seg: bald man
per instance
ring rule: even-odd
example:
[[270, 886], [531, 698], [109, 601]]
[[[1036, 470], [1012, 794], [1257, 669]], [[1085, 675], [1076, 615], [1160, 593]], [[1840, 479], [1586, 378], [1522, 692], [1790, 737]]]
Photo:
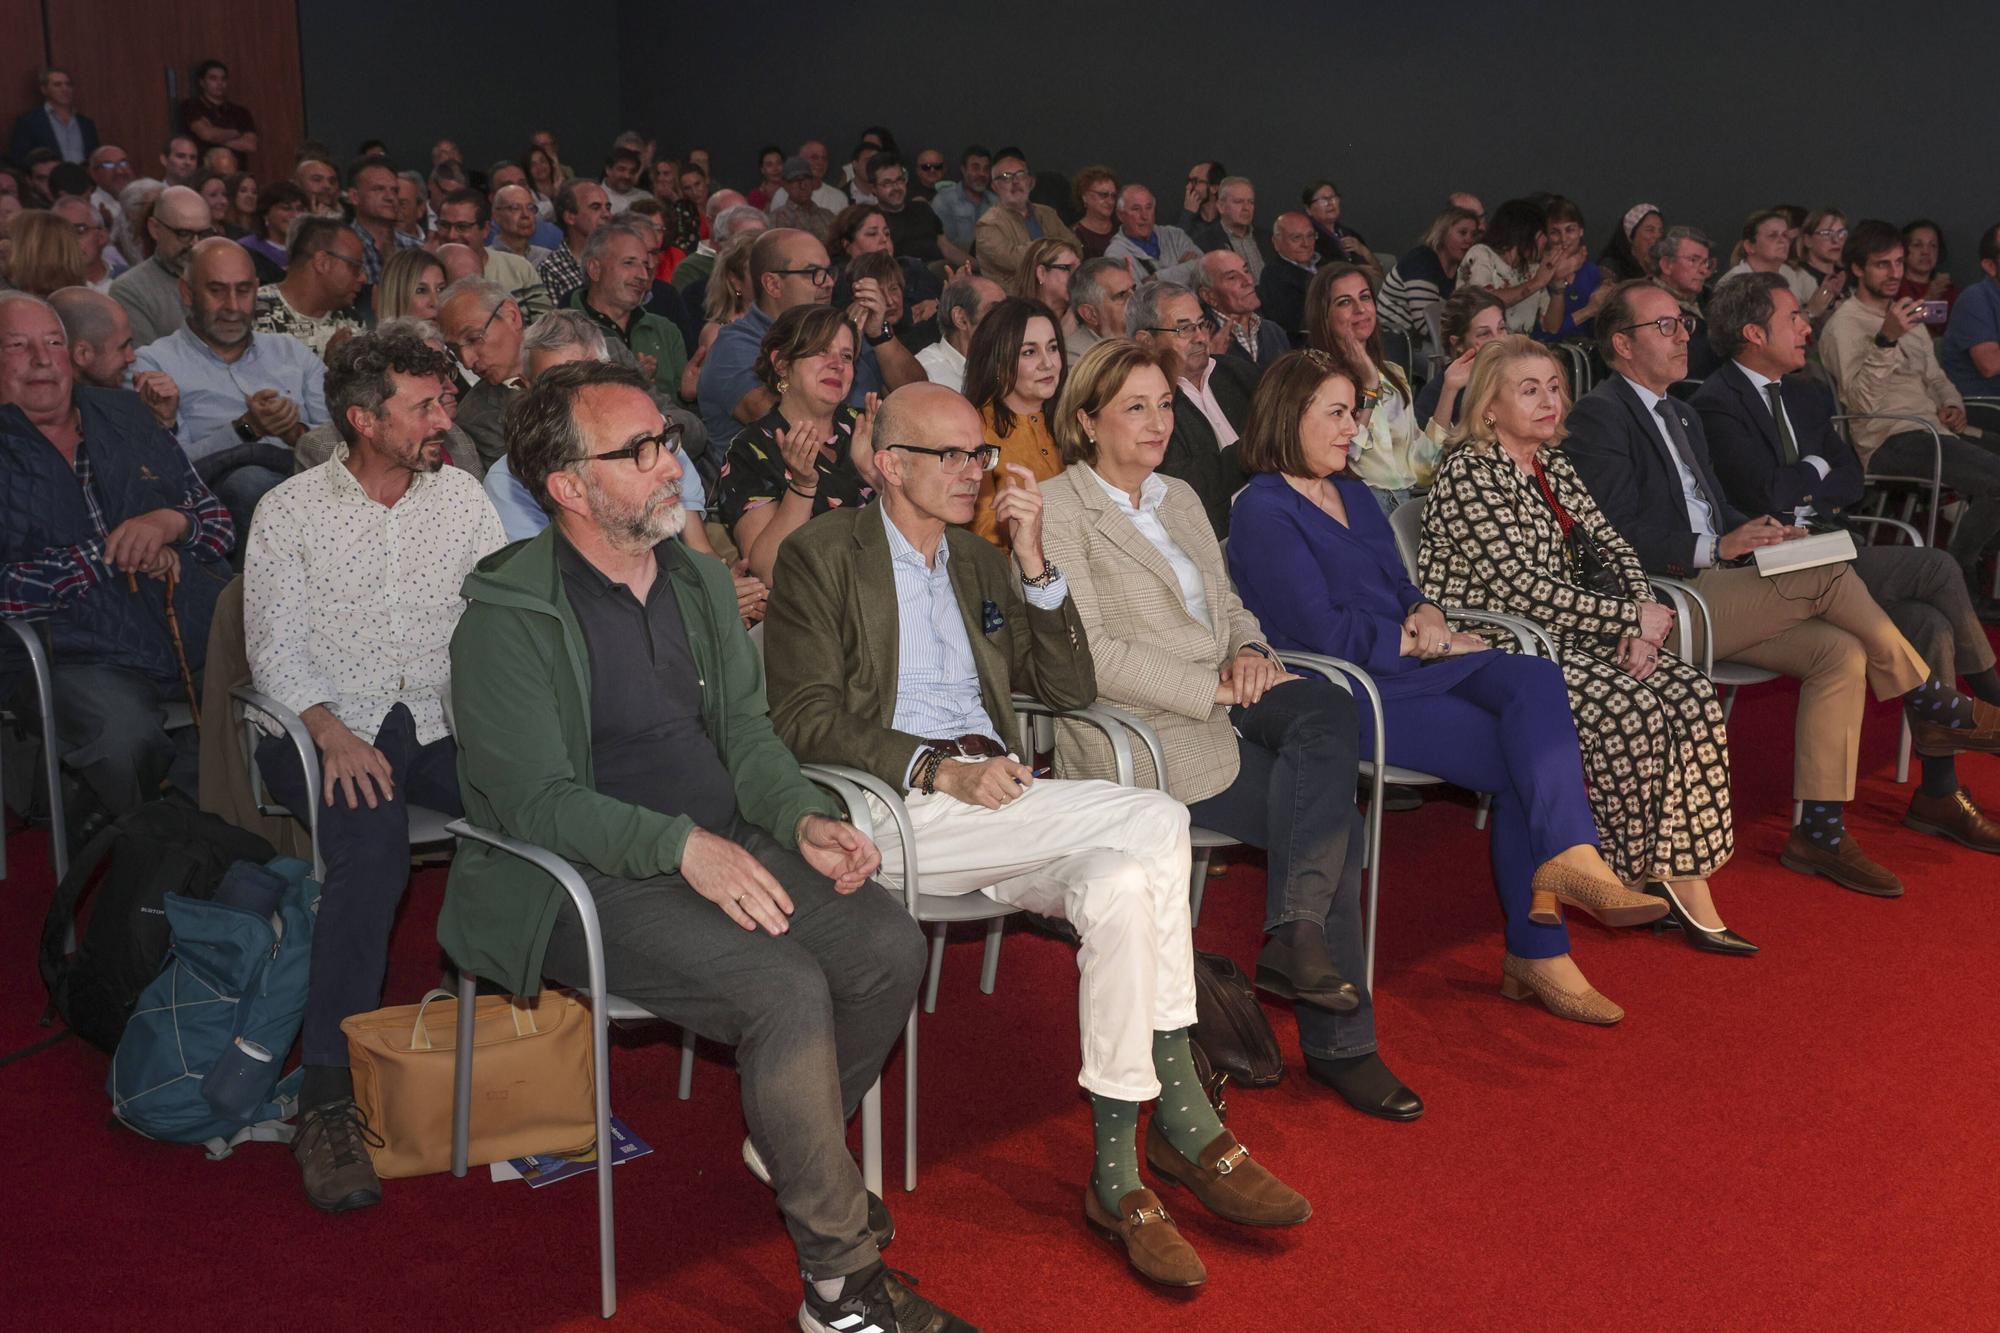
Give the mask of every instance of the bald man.
[[[1097, 1153], [1083, 1203], [1088, 1221], [1124, 1242], [1135, 1268], [1164, 1285], [1196, 1286], [1206, 1274], [1139, 1175], [1135, 1129], [1141, 1104], [1159, 1098], [1144, 1152], [1157, 1173], [1189, 1185], [1209, 1209], [1238, 1222], [1269, 1226], [1306, 1221], [1311, 1206], [1244, 1153], [1188, 1079], [1195, 998], [1189, 911], [1189, 814], [1167, 793], [1097, 781], [1040, 780], [1009, 748], [1020, 734], [1011, 694], [1019, 689], [1061, 709], [1088, 706], [1097, 695], [1092, 654], [1063, 573], [1042, 558], [1040, 493], [1031, 471], [1012, 465], [994, 511], [1011, 532], [1009, 556], [965, 528], [997, 450], [983, 441], [980, 416], [962, 396], [937, 384], [899, 388], [884, 401], [873, 434], [879, 503], [830, 511], [797, 530], [780, 549], [765, 626], [772, 725], [802, 762], [858, 766], [905, 795], [927, 894], [986, 894], [1002, 904], [1071, 921], [1080, 933], [1082, 1084], [1093, 1100]], [[884, 846], [880, 877], [900, 888], [902, 849]]]
[[213, 236], [193, 246], [178, 290], [186, 311], [184, 328], [140, 349], [134, 372], [162, 371], [180, 388], [180, 405], [175, 432], [204, 481], [228, 507], [239, 531], [247, 531], [257, 501], [295, 470], [291, 448], [306, 431], [329, 420], [324, 399], [324, 365], [309, 347], [285, 334], [253, 331], [258, 280], [248, 252], [231, 240]]
[[184, 321], [180, 282], [193, 247], [207, 238], [218, 236], [208, 204], [199, 193], [184, 186], [169, 186], [160, 193], [145, 225], [154, 247], [153, 254], [112, 281], [109, 294], [127, 309], [136, 346], [142, 348], [180, 329]]
[[1278, 215], [1273, 224], [1270, 243], [1276, 255], [1266, 266], [1257, 283], [1257, 293], [1261, 299], [1261, 315], [1285, 332], [1296, 345], [1304, 345], [1305, 297], [1317, 267], [1317, 233], [1309, 216], [1297, 210]]
[[178, 418], [179, 389], [169, 376], [157, 371], [139, 372], [128, 387], [126, 380], [136, 356], [129, 319], [123, 307], [109, 297], [85, 286], [60, 289], [48, 298], [68, 337], [70, 362], [77, 382], [101, 389], [135, 389], [161, 426], [172, 430]]

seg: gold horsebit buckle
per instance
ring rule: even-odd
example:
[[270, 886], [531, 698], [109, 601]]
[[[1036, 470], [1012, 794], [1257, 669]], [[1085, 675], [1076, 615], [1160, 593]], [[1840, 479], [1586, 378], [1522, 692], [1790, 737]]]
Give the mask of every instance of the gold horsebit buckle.
[[1217, 1175], [1228, 1175], [1243, 1161], [1249, 1159], [1248, 1149], [1239, 1144], [1220, 1157], [1213, 1169]]

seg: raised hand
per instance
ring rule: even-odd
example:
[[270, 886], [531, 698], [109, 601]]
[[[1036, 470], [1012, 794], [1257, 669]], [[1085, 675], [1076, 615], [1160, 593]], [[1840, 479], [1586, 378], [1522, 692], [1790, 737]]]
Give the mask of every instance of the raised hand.
[[1026, 577], [1035, 577], [1041, 573], [1044, 565], [1040, 542], [1043, 501], [1036, 478], [1030, 468], [1009, 462], [1003, 466], [1008, 475], [994, 502], [994, 517], [1008, 529], [1011, 548], [1017, 565]]
[[818, 483], [817, 465], [821, 447], [827, 441], [827, 432], [810, 420], [776, 431], [776, 442], [786, 465], [788, 480], [800, 489], [808, 492], [815, 491]]

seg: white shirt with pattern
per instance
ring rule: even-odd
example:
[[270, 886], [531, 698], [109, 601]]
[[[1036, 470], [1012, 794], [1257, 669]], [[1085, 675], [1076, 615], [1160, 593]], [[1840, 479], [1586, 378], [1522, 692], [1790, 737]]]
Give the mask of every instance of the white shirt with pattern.
[[420, 744], [430, 744], [448, 733], [442, 697], [449, 681], [449, 644], [464, 605], [460, 585], [477, 561], [506, 543], [505, 532], [479, 481], [458, 467], [416, 475], [398, 503], [387, 507], [370, 498], [346, 465], [344, 445], [330, 460], [286, 480], [261, 498], [247, 540], [244, 585], [246, 648], [255, 687], [297, 714], [323, 703], [355, 734], [371, 742], [394, 704], [409, 706]]

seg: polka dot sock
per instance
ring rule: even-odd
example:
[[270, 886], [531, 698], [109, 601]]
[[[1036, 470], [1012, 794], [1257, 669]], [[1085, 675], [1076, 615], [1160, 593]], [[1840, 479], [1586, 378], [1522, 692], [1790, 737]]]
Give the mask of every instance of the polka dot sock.
[[1091, 1094], [1094, 1122], [1095, 1154], [1091, 1182], [1099, 1202], [1114, 1215], [1118, 1214], [1120, 1202], [1129, 1193], [1144, 1186], [1138, 1163], [1136, 1136], [1140, 1103]]
[[1224, 1130], [1197, 1077], [1185, 1029], [1154, 1032], [1154, 1065], [1162, 1088], [1154, 1119], [1172, 1146], [1187, 1160], [1198, 1163], [1203, 1150]]
[[1804, 801], [1798, 826], [1816, 845], [1837, 852], [1845, 838], [1844, 817], [1844, 803], [1827, 801]]
[[1958, 692], [1952, 685], [1937, 679], [1931, 679], [1904, 695], [1904, 707], [1911, 720], [1935, 723], [1956, 728], [1972, 728], [1975, 724], [1971, 698]]

